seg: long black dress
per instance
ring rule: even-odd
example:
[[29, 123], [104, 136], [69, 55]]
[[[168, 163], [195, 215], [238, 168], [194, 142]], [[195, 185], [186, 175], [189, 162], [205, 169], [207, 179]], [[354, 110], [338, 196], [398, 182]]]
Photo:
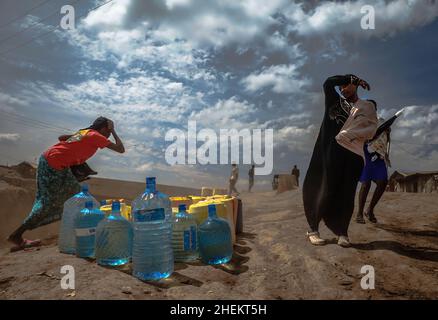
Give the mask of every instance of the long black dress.
[[349, 224], [353, 213], [356, 190], [363, 166], [363, 158], [339, 145], [335, 139], [349, 115], [350, 107], [336, 91], [334, 87], [349, 84], [352, 80], [351, 76], [334, 76], [327, 79], [324, 84], [325, 102], [325, 112], [323, 120], [303, 186], [303, 198], [305, 214], [311, 231], [318, 231], [319, 224], [322, 218], [328, 228], [335, 234], [339, 236], [347, 236]]

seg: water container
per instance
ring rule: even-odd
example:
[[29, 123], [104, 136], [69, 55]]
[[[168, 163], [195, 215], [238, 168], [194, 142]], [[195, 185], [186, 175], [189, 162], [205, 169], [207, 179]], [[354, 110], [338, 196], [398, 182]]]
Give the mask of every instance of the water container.
[[[124, 199], [119, 199], [118, 201], [120, 202], [121, 206], [121, 214], [123, 217], [129, 221], [132, 221], [131, 210], [131, 206], [130, 206], [126, 204]], [[106, 200], [102, 200], [100, 203], [100, 210], [104, 212], [106, 214], [104, 215], [109, 215], [112, 209], [112, 204], [113, 200], [112, 199], [108, 199]]]
[[199, 226], [199, 250], [201, 259], [204, 263], [213, 265], [226, 263], [230, 261], [233, 251], [232, 245], [231, 230], [228, 222], [221, 218], [217, 217], [215, 204], [210, 204], [208, 207], [208, 219]]
[[[156, 185], [156, 177], [147, 177], [146, 180], [146, 189], [144, 193], [136, 198], [132, 203], [132, 208], [133, 220], [136, 221], [135, 214], [141, 216], [143, 210], [151, 210], [161, 208], [163, 208], [165, 212], [165, 218], [168, 222], [172, 220], [172, 215], [171, 202], [169, 197], [163, 193], [157, 190]], [[140, 221], [143, 218], [139, 217]]]
[[98, 224], [96, 232], [96, 259], [98, 264], [106, 266], [120, 266], [129, 263], [132, 253], [133, 231], [131, 223], [124, 218], [121, 214], [120, 202], [114, 201], [112, 204], [112, 212]]
[[235, 243], [236, 238], [234, 233], [235, 229], [234, 221], [233, 204], [232, 202], [225, 199], [211, 199], [204, 200], [190, 206], [189, 213], [193, 215], [196, 219], [199, 226], [208, 218], [208, 207], [211, 203], [216, 205], [216, 212], [217, 216], [226, 220], [227, 220], [230, 226], [232, 239], [233, 243]]
[[85, 208], [81, 210], [76, 220], [75, 226], [76, 240], [76, 256], [83, 258], [94, 258], [95, 254], [95, 241], [96, 229], [99, 222], [105, 218], [105, 214], [97, 208], [93, 208], [93, 202], [88, 200], [85, 204]]
[[146, 178], [146, 191], [132, 203], [134, 238], [132, 263], [134, 276], [142, 280], [157, 280], [168, 277], [172, 274], [174, 267], [174, 260], [172, 246], [172, 219], [170, 198], [156, 190], [155, 178]]
[[93, 207], [98, 207], [99, 203], [89, 192], [88, 185], [84, 184], [83, 183], [81, 192], [75, 195], [69, 199], [64, 203], [64, 207], [63, 212], [60, 229], [59, 238], [58, 244], [60, 252], [71, 254], [75, 254], [76, 237], [75, 236], [75, 220], [76, 218], [84, 207], [87, 201], [93, 201]]
[[186, 205], [180, 204], [178, 209], [178, 213], [174, 216], [173, 227], [172, 246], [173, 248], [174, 258], [176, 262], [188, 262], [195, 261], [199, 257], [197, 244], [198, 240], [197, 229], [197, 223], [195, 217], [187, 213], [186, 209]]

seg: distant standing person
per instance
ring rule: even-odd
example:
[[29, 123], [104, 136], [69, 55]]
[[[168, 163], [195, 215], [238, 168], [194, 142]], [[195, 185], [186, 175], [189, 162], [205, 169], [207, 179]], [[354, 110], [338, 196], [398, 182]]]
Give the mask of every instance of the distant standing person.
[[[95, 154], [98, 149], [108, 148], [119, 153], [124, 153], [125, 150], [122, 142], [116, 133], [113, 122], [106, 118], [100, 117], [93, 122], [90, 127], [80, 130], [72, 135], [64, 135], [59, 137], [60, 142], [54, 145], [47, 150], [40, 156], [37, 171], [37, 186], [36, 197], [31, 212], [18, 229], [16, 229], [7, 239], [15, 245], [10, 251], [16, 251], [31, 247], [40, 246], [41, 240], [27, 240], [22, 237], [25, 232], [61, 219], [63, 211], [63, 206], [65, 201], [80, 191], [80, 186], [70, 167], [84, 163]], [[112, 142], [108, 139], [112, 133], [115, 143]]]
[[[364, 214], [370, 222], [377, 223], [377, 220], [374, 213], [374, 209], [385, 191], [388, 181], [388, 174], [387, 167], [391, 165], [389, 158], [390, 144], [390, 128], [388, 128], [374, 140], [364, 146], [364, 150], [366, 161], [366, 163], [360, 178], [361, 183], [361, 187], [359, 195], [359, 207], [356, 219], [356, 223], [365, 224]], [[377, 185], [367, 211], [364, 213], [365, 203], [371, 186], [371, 181]]]
[[300, 171], [297, 167], [297, 165], [294, 165], [293, 169], [292, 170], [291, 175], [295, 176], [296, 177], [297, 185], [298, 187], [299, 185], [299, 181]]
[[[307, 235], [310, 242], [314, 245], [324, 245], [326, 241], [319, 236], [319, 224], [322, 219], [327, 226], [338, 238], [338, 246], [349, 247], [348, 228], [354, 209], [354, 203], [357, 185], [364, 165], [364, 158], [363, 149], [365, 142], [373, 137], [377, 129], [377, 116], [375, 108], [371, 102], [359, 99], [357, 92], [359, 86], [369, 91], [370, 87], [367, 82], [353, 75], [341, 75], [328, 78], [323, 85], [325, 97], [325, 111], [321, 127], [303, 185], [303, 200], [305, 213], [310, 229]], [[336, 87], [340, 89], [341, 95], [337, 94]]]
[[251, 192], [251, 190], [254, 185], [255, 166], [256, 165], [252, 165], [248, 173], [249, 179], [249, 187], [248, 191]]
[[239, 174], [237, 165], [234, 163], [232, 164], [232, 168], [231, 175], [229, 181], [229, 195], [231, 195], [234, 193], [238, 195], [241, 194], [237, 191], [236, 186], [238, 180], [238, 176]]

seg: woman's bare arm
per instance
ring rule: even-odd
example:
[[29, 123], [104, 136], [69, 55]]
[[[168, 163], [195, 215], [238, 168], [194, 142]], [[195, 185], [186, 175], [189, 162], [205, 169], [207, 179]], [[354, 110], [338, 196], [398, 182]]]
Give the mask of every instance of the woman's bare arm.
[[109, 124], [109, 128], [115, 140], [115, 143], [109, 143], [111, 144], [106, 147], [108, 148], [119, 153], [124, 153], [125, 151], [124, 145], [123, 144], [121, 140], [118, 136], [114, 128], [114, 125], [112, 121]]

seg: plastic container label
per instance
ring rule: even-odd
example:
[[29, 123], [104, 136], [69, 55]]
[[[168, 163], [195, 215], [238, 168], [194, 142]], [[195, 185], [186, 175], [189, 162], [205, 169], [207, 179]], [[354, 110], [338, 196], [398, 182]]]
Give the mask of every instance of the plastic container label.
[[185, 230], [183, 236], [183, 249], [184, 251], [188, 251], [192, 250], [192, 251], [196, 250], [196, 243], [197, 239], [196, 228], [195, 226], [191, 226], [190, 229]]
[[192, 226], [191, 229], [192, 246], [192, 250], [196, 250], [197, 244], [197, 230], [195, 226]]
[[150, 209], [137, 210], [134, 214], [135, 221], [140, 222], [152, 221], [163, 220], [165, 219], [165, 215], [164, 210], [160, 208], [161, 209], [154, 209], [150, 210]]
[[183, 250], [186, 251], [190, 250], [190, 244], [191, 240], [190, 242], [191, 235], [190, 230], [185, 230], [184, 233]]
[[96, 228], [81, 228], [79, 229], [75, 229], [76, 236], [81, 237], [85, 237], [95, 235], [96, 231]]

